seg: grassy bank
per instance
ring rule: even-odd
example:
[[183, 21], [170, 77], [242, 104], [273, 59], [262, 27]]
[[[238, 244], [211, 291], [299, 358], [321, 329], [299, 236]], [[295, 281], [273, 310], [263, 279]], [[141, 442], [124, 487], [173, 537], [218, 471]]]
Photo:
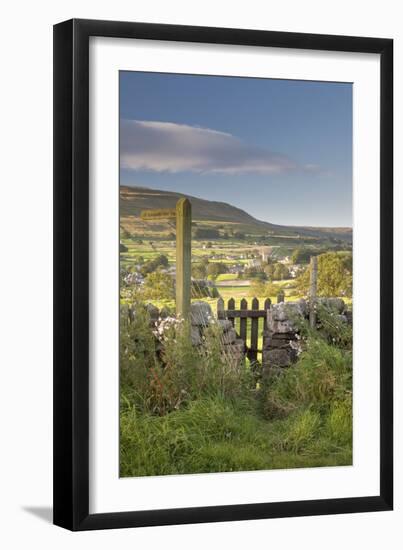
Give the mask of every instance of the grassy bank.
[[137, 325], [133, 329], [137, 340], [131, 348], [129, 332], [122, 337], [120, 435], [120, 473], [122, 477], [211, 472], [223, 472], [305, 467], [348, 465], [352, 463], [352, 405], [351, 389], [352, 369], [351, 346], [337, 347], [330, 342], [329, 335], [313, 333], [307, 334], [306, 347], [296, 365], [257, 384], [250, 371], [244, 368], [229, 370], [214, 348], [214, 334], [210, 343], [211, 354], [199, 358], [179, 334], [175, 334], [175, 344], [167, 351], [164, 369], [159, 366], [150, 336]]
[[121, 477], [175, 474], [241, 471], [348, 465], [352, 462], [349, 407], [344, 405], [333, 405], [326, 416], [309, 409], [295, 413], [283, 420], [266, 421], [244, 403], [210, 397], [194, 401], [185, 409], [161, 417], [142, 414], [132, 407], [124, 408], [121, 415]]

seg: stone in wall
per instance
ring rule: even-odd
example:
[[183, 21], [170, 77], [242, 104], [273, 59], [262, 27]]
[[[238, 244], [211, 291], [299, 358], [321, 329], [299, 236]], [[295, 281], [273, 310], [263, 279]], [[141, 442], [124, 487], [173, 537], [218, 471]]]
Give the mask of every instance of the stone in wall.
[[297, 322], [299, 318], [305, 317], [308, 312], [308, 307], [306, 302], [303, 298], [296, 302], [283, 302], [272, 305], [267, 314], [267, 323], [268, 331], [273, 334], [288, 334], [293, 333], [298, 330]]
[[221, 338], [221, 340], [224, 345], [232, 344], [236, 341], [237, 337], [237, 335], [235, 329], [231, 327], [229, 330], [223, 330], [223, 334]]
[[204, 344], [204, 331], [213, 324], [217, 323], [219, 329], [222, 333], [220, 339], [223, 349], [223, 353], [229, 355], [232, 360], [239, 363], [244, 360], [245, 352], [245, 345], [243, 340], [237, 338], [237, 334], [231, 322], [227, 319], [217, 320], [214, 316], [211, 307], [207, 302], [201, 301], [196, 301], [191, 303], [191, 310], [190, 314], [191, 322], [191, 336], [193, 345], [200, 346]]
[[282, 302], [272, 305], [267, 314], [267, 329], [264, 333], [263, 338], [263, 346], [262, 359], [264, 375], [267, 374], [267, 369], [288, 367], [296, 360], [301, 348], [298, 331], [299, 329], [299, 321], [308, 316], [308, 304], [303, 298], [295, 302]]
[[292, 356], [291, 351], [287, 348], [279, 348], [277, 349], [267, 349], [263, 351], [263, 362], [271, 367], [286, 367], [291, 365], [292, 361]]
[[201, 331], [200, 331], [199, 327], [191, 325], [191, 336], [192, 344], [195, 346], [199, 346], [203, 343]]
[[191, 302], [190, 317], [192, 326], [208, 326], [213, 318], [213, 313], [211, 307], [207, 302], [201, 301]]

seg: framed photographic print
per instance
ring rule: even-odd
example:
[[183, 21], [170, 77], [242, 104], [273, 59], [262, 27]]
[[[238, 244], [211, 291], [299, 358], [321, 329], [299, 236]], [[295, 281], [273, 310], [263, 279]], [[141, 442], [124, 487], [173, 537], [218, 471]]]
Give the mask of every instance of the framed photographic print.
[[54, 523], [68, 529], [81, 530], [390, 510], [393, 505], [393, 395], [392, 222], [393, 189], [392, 106], [393, 42], [385, 39], [71, 19], [54, 27]]

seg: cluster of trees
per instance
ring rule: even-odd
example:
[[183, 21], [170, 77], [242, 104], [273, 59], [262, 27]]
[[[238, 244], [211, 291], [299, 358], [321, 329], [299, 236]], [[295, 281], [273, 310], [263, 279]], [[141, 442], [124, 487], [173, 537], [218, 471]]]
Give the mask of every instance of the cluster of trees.
[[140, 271], [143, 276], [147, 276], [146, 275], [154, 272], [160, 267], [166, 268], [168, 266], [169, 262], [169, 261], [166, 255], [161, 254], [156, 257], [146, 262], [141, 266]]
[[[142, 299], [147, 300], [170, 300], [174, 299], [175, 290], [174, 279], [170, 274], [159, 269], [156, 269], [146, 275], [144, 283], [139, 290]], [[204, 261], [197, 264], [193, 264], [192, 269], [192, 277], [196, 279], [204, 279], [209, 278], [215, 280], [218, 275], [227, 271], [226, 265], [220, 262], [212, 263]], [[215, 288], [207, 287], [201, 287], [197, 285], [192, 285], [192, 297], [196, 298], [207, 297], [218, 297], [218, 293]]]
[[275, 263], [270, 263], [263, 268], [269, 280], [282, 280], [290, 278], [290, 274], [289, 270], [287, 266], [279, 262]]
[[193, 231], [193, 238], [196, 239], [215, 239], [220, 238], [220, 233], [217, 229], [211, 228], [204, 228], [196, 227]]
[[175, 290], [173, 277], [167, 273], [159, 270], [157, 270], [148, 274], [140, 291], [143, 299], [148, 300], [169, 300], [174, 299], [174, 294]]
[[213, 262], [208, 264], [207, 269], [207, 274], [208, 278], [215, 280], [218, 276], [218, 275], [223, 274], [228, 272], [228, 270], [227, 265], [221, 262]]
[[267, 276], [265, 272], [264, 271], [263, 266], [248, 266], [244, 268], [244, 271], [239, 273], [238, 276], [239, 279], [248, 279], [267, 280]]
[[318, 253], [312, 250], [301, 248], [296, 248], [292, 254], [291, 258], [293, 263], [296, 264], [306, 264], [310, 262], [311, 255], [312, 256], [318, 255]]
[[280, 290], [280, 286], [274, 283], [255, 279], [251, 283], [249, 291], [249, 295], [252, 297], [276, 297]]
[[221, 262], [210, 262], [206, 257], [199, 262], [192, 264], [192, 271], [191, 271], [193, 279], [204, 279], [209, 278], [215, 280], [220, 274], [227, 273], [228, 269], [226, 264]]
[[194, 223], [191, 225], [193, 226], [192, 235], [194, 239], [232, 239], [243, 240], [247, 237], [244, 232], [231, 230], [229, 231], [224, 231], [224, 226], [218, 226], [217, 228], [199, 227]]
[[290, 274], [289, 270], [286, 265], [278, 262], [273, 262], [275, 263], [263, 264], [259, 266], [249, 266], [244, 269], [244, 272], [239, 274], [237, 278], [253, 279], [257, 279], [263, 281], [271, 281], [282, 280], [290, 278]]
[[[330, 252], [318, 256], [318, 283], [317, 292], [319, 296], [339, 296], [352, 297], [352, 252], [346, 252], [344, 253]], [[310, 279], [310, 265], [298, 278], [296, 282], [298, 290], [305, 295], [308, 294]]]

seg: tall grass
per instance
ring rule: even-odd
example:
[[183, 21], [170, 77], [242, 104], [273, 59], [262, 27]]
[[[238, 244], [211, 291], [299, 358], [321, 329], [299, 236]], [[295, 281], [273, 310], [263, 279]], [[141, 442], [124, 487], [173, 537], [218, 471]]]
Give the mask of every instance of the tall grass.
[[126, 314], [121, 314], [120, 367], [121, 378], [120, 383], [121, 399], [131, 404], [144, 413], [163, 415], [178, 409], [201, 397], [216, 395], [225, 398], [231, 398], [247, 395], [252, 389], [252, 375], [244, 366], [238, 356], [223, 346], [222, 335], [218, 325], [207, 326], [204, 332], [204, 345], [199, 347], [193, 345], [190, 337], [191, 325], [182, 321], [167, 323], [160, 337], [163, 342], [159, 343], [153, 335], [151, 321], [145, 308], [138, 304], [134, 309], [135, 313], [133, 320], [129, 323]]
[[150, 330], [150, 320], [144, 308], [139, 307], [132, 323], [121, 322], [120, 476], [133, 476], [258, 470], [352, 464], [352, 359], [350, 346], [337, 347], [327, 333], [308, 332], [306, 336], [306, 346], [296, 365], [274, 374], [257, 390], [248, 368], [222, 353], [219, 328], [214, 326], [206, 331], [204, 347], [198, 349], [190, 344], [189, 327], [184, 323], [176, 325], [160, 350]]
[[333, 402], [351, 398], [352, 382], [352, 355], [350, 350], [342, 350], [326, 342], [322, 338], [310, 336], [306, 343], [306, 349], [301, 355], [297, 364], [280, 372], [274, 373], [264, 389], [263, 407], [265, 416], [269, 418], [276, 418], [283, 417], [302, 407], [312, 407], [319, 411], [327, 411]]

